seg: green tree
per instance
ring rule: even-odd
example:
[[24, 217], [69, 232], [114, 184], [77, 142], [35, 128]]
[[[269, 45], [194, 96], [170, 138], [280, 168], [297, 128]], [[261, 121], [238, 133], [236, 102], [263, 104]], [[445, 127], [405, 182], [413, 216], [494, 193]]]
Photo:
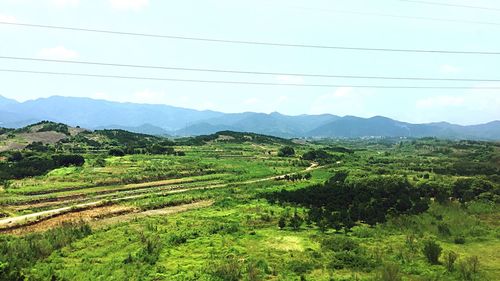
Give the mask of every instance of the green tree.
[[281, 157], [293, 157], [295, 155], [295, 151], [293, 147], [289, 146], [285, 146], [285, 147], [280, 148], [278, 152], [278, 156]]
[[278, 225], [280, 229], [284, 229], [286, 226], [286, 218], [283, 216], [281, 216], [278, 222]]
[[303, 223], [304, 220], [303, 219], [297, 212], [297, 210], [295, 210], [294, 214], [290, 220], [290, 225], [294, 230], [298, 230]]
[[439, 262], [439, 255], [440, 257], [442, 251], [442, 247], [437, 243], [433, 240], [428, 240], [424, 242], [423, 252], [425, 256], [429, 263], [434, 264], [438, 264]]

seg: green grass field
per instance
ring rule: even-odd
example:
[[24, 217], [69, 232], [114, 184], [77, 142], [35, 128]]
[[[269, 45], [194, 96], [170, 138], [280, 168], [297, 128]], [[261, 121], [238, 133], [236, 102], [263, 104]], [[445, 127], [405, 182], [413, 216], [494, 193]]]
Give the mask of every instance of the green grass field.
[[[500, 236], [498, 200], [498, 173], [483, 173], [486, 163], [499, 171], [499, 144], [487, 143], [462, 143], [426, 139], [422, 140], [370, 140], [318, 142], [294, 146], [296, 154], [291, 157], [279, 157], [278, 152], [284, 144], [245, 142], [210, 142], [204, 145], [177, 145], [174, 149], [185, 152], [185, 156], [148, 154], [113, 156], [91, 152], [84, 153], [84, 166], [56, 168], [42, 175], [8, 180], [0, 192], [1, 215], [5, 218], [0, 218], [0, 279], [5, 280], [430, 280], [500, 280]], [[463, 202], [450, 193], [444, 202], [438, 201], [437, 196], [429, 196], [429, 204], [425, 211], [410, 213], [387, 212], [384, 220], [370, 225], [362, 221], [355, 221], [352, 227], [323, 227], [311, 219], [310, 206], [299, 202], [269, 200], [271, 194], [293, 194], [324, 183], [340, 172], [347, 172], [352, 183], [370, 177], [386, 178], [394, 174], [402, 177], [414, 188], [430, 193], [442, 187], [450, 189], [461, 179], [476, 179], [480, 183], [491, 183], [491, 189]], [[424, 249], [429, 240], [440, 246], [441, 252], [433, 265], [426, 256]], [[314, 149], [325, 149], [330, 159], [301, 160], [302, 154]], [[457, 258], [452, 263], [449, 258], [455, 254]], [[338, 147], [349, 148], [347, 153]], [[482, 187], [473, 184], [474, 190]]]

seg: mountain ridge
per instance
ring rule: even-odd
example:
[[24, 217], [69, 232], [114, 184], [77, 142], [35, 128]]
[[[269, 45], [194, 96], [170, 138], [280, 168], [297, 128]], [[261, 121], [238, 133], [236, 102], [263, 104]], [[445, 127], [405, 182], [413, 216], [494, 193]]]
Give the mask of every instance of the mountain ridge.
[[372, 137], [430, 137], [460, 139], [500, 140], [500, 121], [496, 120], [487, 123], [467, 126], [454, 124], [447, 122], [435, 122], [423, 124], [415, 124], [396, 120], [382, 116], [376, 116], [365, 118], [347, 115], [343, 117], [331, 114], [310, 115], [304, 114], [292, 116], [274, 112], [268, 114], [252, 112], [234, 113], [225, 113], [208, 110], [197, 110], [166, 105], [119, 102], [86, 98], [55, 96], [20, 102], [0, 96], [0, 126], [17, 128], [44, 120], [48, 120], [91, 129], [123, 129], [139, 133], [145, 133], [158, 135], [191, 136], [212, 134], [221, 131], [250, 132], [285, 138], [349, 138]]

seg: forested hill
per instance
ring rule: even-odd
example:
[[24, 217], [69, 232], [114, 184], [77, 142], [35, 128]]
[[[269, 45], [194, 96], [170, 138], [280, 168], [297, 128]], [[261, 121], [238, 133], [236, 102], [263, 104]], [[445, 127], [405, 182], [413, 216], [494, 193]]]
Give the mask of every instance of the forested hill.
[[133, 132], [167, 136], [192, 136], [209, 135], [221, 131], [251, 132], [285, 138], [309, 137], [316, 138], [351, 138], [374, 137], [432, 137], [452, 139], [500, 140], [500, 120], [484, 124], [469, 126], [462, 126], [444, 122], [423, 124], [414, 124], [402, 122], [381, 116], [366, 118], [347, 116], [341, 117], [329, 114], [289, 116], [274, 112], [269, 114], [249, 112], [230, 114], [212, 111], [201, 111], [164, 105], [122, 103], [82, 98], [54, 96], [20, 103], [16, 101], [0, 97], [0, 127], [18, 128], [44, 120], [48, 120], [91, 129], [122, 129]]

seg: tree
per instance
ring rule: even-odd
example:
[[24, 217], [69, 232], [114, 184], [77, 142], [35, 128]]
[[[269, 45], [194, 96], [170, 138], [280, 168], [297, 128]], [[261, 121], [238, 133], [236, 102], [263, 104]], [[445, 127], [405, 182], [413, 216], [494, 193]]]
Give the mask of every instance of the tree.
[[442, 249], [440, 245], [433, 240], [428, 240], [424, 242], [423, 252], [429, 263], [434, 264], [438, 264], [439, 262], [439, 257], [441, 254]]
[[284, 229], [286, 226], [286, 219], [283, 215], [282, 218], [281, 216], [278, 222], [278, 225], [280, 229]]
[[81, 166], [85, 163], [85, 159], [81, 155], [73, 154], [69, 154], [65, 155], [55, 155], [51, 157], [54, 161], [56, 166], [62, 166], [66, 167], [73, 166]]
[[454, 264], [458, 257], [458, 254], [453, 251], [448, 251], [444, 257], [446, 269], [450, 272], [452, 272], [454, 269]]
[[298, 214], [296, 209], [293, 216], [290, 220], [290, 226], [295, 230], [301, 229], [300, 228], [301, 224], [302, 226], [303, 221], [302, 217], [299, 215]]
[[293, 157], [295, 154], [295, 149], [289, 146], [285, 146], [285, 147], [280, 148], [278, 152], [278, 156], [281, 157]]
[[14, 151], [8, 158], [8, 161], [13, 162], [17, 162], [22, 160], [23, 158], [23, 157], [22, 153], [18, 151]]
[[124, 156], [125, 154], [123, 150], [118, 148], [113, 148], [109, 150], [108, 154], [111, 156]]

